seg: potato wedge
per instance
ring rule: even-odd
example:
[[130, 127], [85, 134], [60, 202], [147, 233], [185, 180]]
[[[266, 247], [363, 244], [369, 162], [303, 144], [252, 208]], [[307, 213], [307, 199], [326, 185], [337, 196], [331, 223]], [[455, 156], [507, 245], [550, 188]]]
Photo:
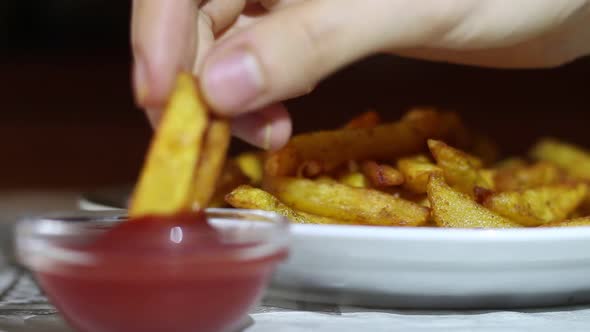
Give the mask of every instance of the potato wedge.
[[212, 119], [207, 130], [200, 159], [196, 167], [193, 188], [192, 201], [193, 199], [192, 210], [198, 210], [208, 206], [214, 194], [218, 180], [224, 165], [231, 137], [229, 121], [217, 119]]
[[374, 111], [367, 111], [362, 113], [351, 120], [346, 124], [344, 128], [354, 129], [357, 128], [371, 128], [377, 126], [381, 122], [380, 117], [378, 113]]
[[528, 164], [526, 160], [520, 157], [510, 157], [505, 159], [501, 160], [493, 165], [493, 168], [497, 170], [501, 170], [518, 167], [526, 167]]
[[531, 156], [538, 160], [547, 161], [555, 164], [566, 171], [570, 175], [574, 177], [586, 180], [590, 180], [590, 152], [580, 147], [553, 139], [548, 138], [540, 141], [535, 145], [531, 151]]
[[357, 188], [337, 183], [320, 183], [307, 179], [282, 177], [271, 179], [265, 183], [266, 189], [287, 205], [298, 210], [335, 219], [354, 221], [365, 224], [378, 225], [417, 226], [423, 224], [428, 220], [429, 210], [417, 204], [376, 190]]
[[209, 207], [221, 207], [226, 206], [225, 196], [238, 186], [242, 185], [251, 184], [250, 178], [245, 174], [237, 163], [235, 159], [226, 160], [226, 161], [216, 186], [216, 190], [210, 203], [209, 202]]
[[361, 168], [362, 172], [374, 187], [387, 187], [400, 185], [404, 182], [404, 178], [401, 172], [389, 165], [385, 164], [380, 164], [374, 161], [366, 161], [362, 163]]
[[257, 185], [262, 182], [264, 168], [264, 164], [263, 157], [260, 153], [252, 152], [246, 152], [242, 153], [235, 157], [235, 161], [238, 166], [245, 175], [250, 179], [250, 183]]
[[555, 184], [563, 180], [563, 175], [559, 168], [553, 164], [548, 162], [538, 162], [534, 164], [526, 166], [513, 166], [499, 169], [493, 177], [493, 181], [495, 185], [495, 189], [499, 191], [509, 191], [526, 189], [541, 186]]
[[202, 142], [205, 134], [208, 119], [206, 106], [198, 94], [196, 86], [191, 75], [184, 73], [179, 75], [176, 85], [151, 144], [147, 157], [138, 182], [134, 191], [128, 215], [134, 217], [151, 214], [172, 214], [182, 210], [191, 210], [195, 170], [195, 166], [200, 158]]
[[226, 196], [226, 201], [232, 206], [236, 208], [249, 209], [257, 209], [275, 212], [297, 223], [312, 224], [354, 224], [354, 222], [350, 222], [338, 220], [326, 217], [318, 216], [293, 209], [284, 204], [271, 194], [261, 189], [255, 188], [248, 185], [243, 185], [238, 187]]
[[442, 169], [430, 161], [429, 158], [423, 155], [415, 156], [399, 159], [397, 163], [397, 166], [404, 178], [404, 187], [409, 190], [415, 193], [426, 193], [428, 181], [431, 174], [442, 174]]
[[563, 184], [561, 185], [550, 185], [519, 191], [509, 191], [492, 194], [485, 199], [483, 203], [484, 206], [500, 215], [517, 222], [525, 226], [537, 226], [548, 223], [564, 220], [578, 207], [587, 194], [587, 187], [583, 184], [571, 185]]
[[353, 187], [360, 188], [367, 188], [368, 186], [368, 181], [365, 175], [359, 172], [351, 172], [346, 174], [345, 174], [339, 178], [339, 182]]
[[317, 161], [313, 160], [308, 160], [303, 162], [302, 162], [297, 169], [296, 173], [298, 177], [305, 177], [310, 178], [315, 177], [321, 174], [325, 168], [322, 162]]
[[495, 213], [478, 204], [465, 194], [458, 191], [450, 187], [441, 175], [432, 175], [428, 183], [428, 195], [432, 211], [432, 217], [436, 224], [441, 227], [464, 228], [502, 228], [521, 227], [518, 223], [514, 222]]
[[590, 216], [585, 216], [587, 217], [582, 217], [563, 221], [550, 223], [543, 225], [543, 227], [590, 227]]
[[460, 131], [456, 128], [462, 125], [454, 113], [440, 113], [433, 110], [417, 110], [409, 113], [400, 121], [381, 125], [371, 128], [343, 129], [310, 133], [295, 136], [285, 147], [269, 155], [265, 165], [266, 172], [271, 176], [292, 176], [296, 174], [297, 167], [306, 160], [314, 160], [321, 163], [326, 170], [330, 170], [350, 160], [385, 160], [394, 159], [409, 154], [424, 151], [427, 138], [443, 138], [455, 136]]
[[441, 141], [430, 139], [428, 145], [433, 156], [437, 164], [443, 171], [444, 177], [449, 184], [460, 191], [473, 197], [475, 187], [478, 186], [483, 188], [490, 189], [490, 185], [480, 173], [481, 168], [483, 164], [479, 158], [470, 155], [458, 149], [452, 147]]

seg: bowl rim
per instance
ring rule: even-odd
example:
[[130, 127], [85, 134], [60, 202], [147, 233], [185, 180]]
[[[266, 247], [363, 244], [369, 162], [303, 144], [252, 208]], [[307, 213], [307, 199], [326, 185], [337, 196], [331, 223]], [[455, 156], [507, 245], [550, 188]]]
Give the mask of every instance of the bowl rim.
[[[127, 219], [127, 210], [93, 211], [59, 211], [37, 216], [30, 216], [22, 219], [17, 223], [14, 233], [14, 244], [17, 261], [33, 271], [52, 269], [65, 266], [96, 267], [106, 259], [123, 262], [132, 260], [136, 263], [153, 265], [156, 258], [159, 265], [207, 264], [240, 261], [251, 261], [267, 257], [288, 249], [289, 241], [289, 220], [283, 216], [269, 211], [221, 208], [208, 208], [206, 212], [209, 222], [217, 225], [223, 222], [230, 222], [229, 226], [238, 225], [245, 232], [233, 234], [235, 241], [244, 240], [255, 237], [257, 241], [251, 245], [210, 252], [196, 251], [189, 254], [183, 253], [170, 259], [170, 256], [146, 255], [137, 256], [137, 253], [109, 252], [103, 255], [86, 252], [81, 248], [74, 248], [56, 244], [56, 240], [74, 240], [98, 235]], [[265, 221], [264, 231], [253, 230], [252, 226]]]

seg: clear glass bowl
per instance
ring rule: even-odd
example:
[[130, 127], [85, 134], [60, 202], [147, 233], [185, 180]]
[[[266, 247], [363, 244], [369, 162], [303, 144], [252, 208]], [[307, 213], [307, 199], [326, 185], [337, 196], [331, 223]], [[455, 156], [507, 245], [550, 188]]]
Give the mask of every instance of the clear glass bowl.
[[33, 272], [40, 285], [50, 300], [75, 329], [88, 332], [148, 331], [229, 331], [237, 328], [262, 295], [276, 265], [286, 257], [288, 245], [288, 221], [280, 215], [264, 211], [225, 209], [208, 209], [207, 216], [212, 232], [183, 227], [182, 223], [153, 227], [134, 227], [132, 232], [116, 232], [124, 228], [115, 226], [127, 219], [123, 211], [67, 213], [23, 220], [16, 227], [16, 251], [18, 260]]

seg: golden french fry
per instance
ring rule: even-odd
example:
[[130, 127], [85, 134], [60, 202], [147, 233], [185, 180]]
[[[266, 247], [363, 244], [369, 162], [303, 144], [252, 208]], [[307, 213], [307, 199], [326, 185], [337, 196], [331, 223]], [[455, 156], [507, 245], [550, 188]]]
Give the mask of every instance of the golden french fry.
[[321, 176], [315, 179], [316, 182], [321, 183], [338, 183], [338, 181], [330, 176], [324, 175], [325, 176]]
[[293, 209], [284, 204], [271, 194], [261, 189], [255, 188], [248, 185], [243, 185], [238, 187], [226, 196], [226, 201], [232, 206], [236, 208], [249, 209], [256, 209], [275, 212], [284, 216], [292, 221], [297, 223], [316, 224], [354, 224], [354, 222], [344, 221], [334, 219], [315, 215]]
[[242, 170], [235, 159], [227, 160], [217, 182], [215, 193], [208, 207], [221, 207], [226, 206], [225, 196], [237, 187], [241, 185], [250, 184], [251, 180]]
[[197, 210], [207, 207], [213, 196], [215, 191], [217, 182], [220, 176], [225, 160], [231, 137], [230, 125], [226, 120], [212, 119], [207, 130], [200, 159], [196, 167], [193, 185], [193, 192], [192, 196], [193, 202], [192, 209]]
[[496, 190], [501, 191], [508, 191], [526, 189], [539, 186], [555, 184], [563, 180], [563, 176], [559, 168], [553, 164], [548, 162], [539, 162], [528, 166], [514, 166], [502, 168], [497, 171], [493, 178]]
[[374, 187], [384, 187], [397, 186], [403, 184], [404, 178], [401, 172], [393, 167], [389, 165], [385, 164], [380, 164], [374, 161], [366, 161], [362, 163], [361, 168], [362, 172]]
[[397, 166], [404, 178], [404, 187], [415, 193], [426, 193], [427, 185], [430, 175], [435, 173], [442, 174], [442, 169], [438, 166], [434, 164], [424, 155], [415, 156], [399, 159], [397, 163]]
[[432, 211], [432, 217], [438, 226], [442, 227], [465, 228], [504, 228], [519, 227], [520, 225], [489, 210], [473, 201], [469, 196], [450, 187], [441, 175], [434, 175], [430, 177], [427, 191]]
[[496, 163], [493, 167], [494, 169], [499, 170], [509, 169], [511, 168], [526, 167], [527, 165], [527, 161], [522, 158], [518, 157], [509, 157], [511, 158], [504, 159]]
[[353, 187], [360, 188], [367, 188], [368, 186], [368, 181], [364, 174], [363, 174], [359, 172], [350, 172], [346, 174], [345, 174], [339, 178], [339, 182]]
[[263, 158], [260, 153], [251, 152], [247, 152], [239, 155], [235, 157], [235, 161], [238, 166], [245, 175], [249, 178], [251, 183], [256, 185], [262, 182], [264, 167]]
[[151, 144], [150, 149], [138, 182], [134, 191], [129, 212], [130, 216], [135, 217], [142, 215], [157, 214], [171, 214], [191, 208], [195, 170], [195, 166], [200, 156], [202, 141], [205, 134], [208, 119], [206, 106], [198, 94], [196, 86], [191, 75], [184, 73], [179, 75], [175, 88], [161, 120], [160, 125]]
[[441, 141], [430, 139], [428, 145], [432, 154], [438, 165], [443, 171], [444, 176], [450, 185], [462, 192], [472, 196], [474, 195], [474, 188], [477, 186], [488, 189], [490, 185], [482, 176], [480, 172], [483, 162], [478, 158], [470, 155], [462, 151], [452, 147]]
[[584, 149], [575, 145], [549, 138], [538, 141], [531, 151], [531, 156], [536, 159], [553, 163], [567, 172], [571, 176], [585, 180], [590, 180], [590, 153]]
[[526, 226], [536, 226], [557, 221], [564, 220], [578, 207], [587, 194], [587, 187], [583, 184], [573, 185], [563, 184], [561, 185], [551, 185], [519, 191], [509, 191], [492, 194], [483, 201], [484, 206], [502, 216]]
[[353, 221], [364, 224], [377, 225], [417, 226], [423, 224], [428, 220], [429, 210], [417, 204], [376, 190], [357, 188], [337, 183], [320, 183], [307, 179], [282, 177], [270, 179], [265, 185], [267, 189], [279, 199], [287, 205], [298, 210], [335, 219]]
[[371, 128], [377, 126], [381, 122], [380, 117], [378, 113], [374, 111], [367, 111], [362, 113], [351, 120], [345, 125], [345, 128]]
[[297, 169], [296, 173], [298, 177], [315, 177], [322, 173], [324, 167], [322, 163], [318, 161], [312, 160], [307, 160], [300, 164], [298, 168]]
[[401, 121], [380, 125], [372, 128], [342, 129], [330, 131], [322, 131], [295, 136], [284, 148], [269, 155], [265, 167], [266, 172], [271, 176], [294, 176], [298, 167], [303, 161], [312, 160], [322, 163], [325, 170], [330, 170], [350, 160], [383, 160], [394, 159], [409, 154], [424, 151], [427, 138], [436, 138], [455, 137], [460, 130], [456, 129], [462, 125], [454, 113], [446, 113], [429, 110], [417, 110], [409, 113]]
[[542, 226], [543, 227], [590, 227], [590, 216], [588, 216], [584, 217], [576, 218], [558, 222], [549, 223]]

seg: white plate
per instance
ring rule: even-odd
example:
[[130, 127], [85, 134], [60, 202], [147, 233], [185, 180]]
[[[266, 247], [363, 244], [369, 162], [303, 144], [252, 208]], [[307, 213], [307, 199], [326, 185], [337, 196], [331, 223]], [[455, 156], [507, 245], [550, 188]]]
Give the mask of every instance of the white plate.
[[497, 308], [557, 305], [590, 302], [590, 228], [568, 228], [485, 230], [418, 228], [392, 228], [357, 226], [305, 225], [292, 225], [292, 247], [290, 260], [278, 269], [270, 295], [302, 300], [344, 304], [407, 308]]
[[[420, 228], [389, 228], [383, 227], [293, 224], [291, 228], [292, 244], [288, 261], [279, 267], [268, 296], [306, 301], [381, 307], [449, 309], [470, 308], [500, 308], [563, 305], [590, 302], [590, 227], [487, 230]], [[80, 208], [90, 210], [111, 209], [108, 205], [82, 199]]]

